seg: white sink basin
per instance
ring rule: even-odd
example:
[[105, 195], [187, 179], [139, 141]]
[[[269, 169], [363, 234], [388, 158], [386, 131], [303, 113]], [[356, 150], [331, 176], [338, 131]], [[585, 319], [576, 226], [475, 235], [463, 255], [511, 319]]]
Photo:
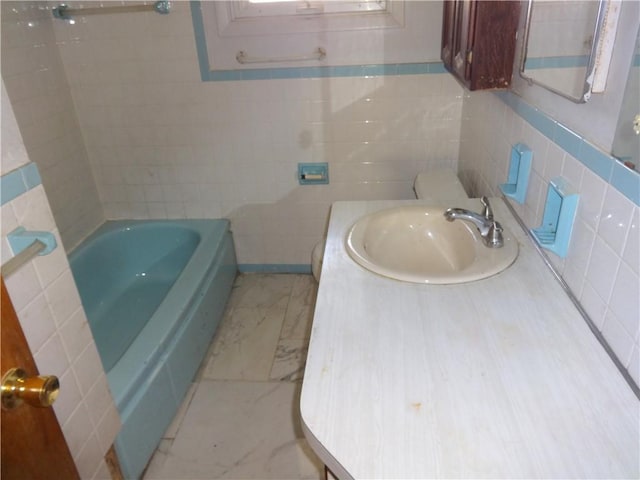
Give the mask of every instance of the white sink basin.
[[346, 249], [353, 260], [363, 267], [375, 273], [395, 279], [409, 282], [435, 284], [449, 284], [462, 283], [483, 279], [501, 272], [513, 263], [518, 253], [517, 242], [509, 231], [503, 230], [504, 246], [500, 248], [489, 248], [484, 245], [476, 226], [461, 220], [449, 222], [444, 217], [445, 208], [417, 205], [388, 208], [362, 217], [351, 228], [346, 239]]

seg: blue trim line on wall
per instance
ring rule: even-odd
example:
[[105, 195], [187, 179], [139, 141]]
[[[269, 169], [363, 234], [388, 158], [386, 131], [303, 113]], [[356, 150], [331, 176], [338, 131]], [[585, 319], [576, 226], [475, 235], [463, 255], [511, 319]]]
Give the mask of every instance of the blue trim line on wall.
[[209, 64], [209, 59], [200, 0], [192, 0], [190, 3], [195, 40], [199, 66], [202, 81], [230, 81], [280, 79], [321, 78], [342, 77], [356, 77], [398, 75], [433, 74], [447, 73], [442, 62], [403, 63], [363, 65], [326, 66], [285, 68], [246, 68], [234, 70], [212, 70]]
[[41, 178], [39, 172], [35, 163], [31, 162], [24, 165], [0, 177], [0, 205], [3, 205], [41, 184]]
[[305, 274], [311, 274], [311, 264], [238, 264], [238, 270], [242, 273], [282, 273]]
[[525, 69], [536, 69], [559, 68], [569, 68], [586, 67], [588, 64], [588, 56], [584, 55], [579, 55], [577, 56], [561, 56], [539, 57], [527, 58], [525, 64]]
[[604, 152], [592, 144], [585, 138], [574, 132], [559, 122], [553, 119], [540, 110], [531, 106], [519, 97], [511, 92], [495, 92], [497, 96], [534, 127], [604, 180], [612, 185], [636, 205], [640, 206], [640, 174], [636, 171], [630, 169], [625, 166], [614, 157]]

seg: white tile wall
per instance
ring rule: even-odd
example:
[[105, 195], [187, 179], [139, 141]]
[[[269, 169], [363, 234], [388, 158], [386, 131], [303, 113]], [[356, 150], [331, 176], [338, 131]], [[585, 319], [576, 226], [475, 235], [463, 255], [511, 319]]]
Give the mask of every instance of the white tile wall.
[[[240, 264], [309, 264], [312, 247], [323, 235], [331, 202], [344, 199], [412, 198], [412, 180], [417, 171], [436, 166], [456, 164], [463, 90], [447, 75], [212, 82], [201, 82], [188, 2], [175, 2], [171, 15], [102, 16], [80, 17], [76, 26], [57, 21], [54, 28], [105, 213], [108, 218], [159, 218], [230, 217]], [[331, 185], [300, 187], [296, 180], [297, 162], [329, 162]]]
[[44, 2], [23, 1], [19, 2], [3, 1], [1, 5], [2, 37], [2, 76], [30, 158], [37, 164], [65, 247], [70, 249], [105, 220], [82, 138], [65, 74], [61, 61], [53, 31], [50, 7]]
[[[37, 257], [6, 279], [6, 286], [40, 373], [56, 375], [60, 379], [61, 389], [54, 410], [82, 479], [91, 479], [104, 472], [104, 455], [113, 442], [120, 427], [120, 422], [78, 294], [56, 224], [43, 187], [39, 185], [2, 206], [0, 212], [2, 220], [1, 239], [3, 263], [13, 256], [5, 236], [19, 225], [29, 230], [43, 230], [52, 232], [56, 237], [59, 247], [48, 255]], [[0, 172], [5, 173], [29, 161], [10, 103], [2, 101], [2, 132], [3, 146]]]
[[510, 147], [515, 143], [523, 142], [533, 150], [533, 162], [530, 184], [525, 204], [512, 203], [528, 227], [537, 227], [541, 221], [548, 180], [558, 174], [568, 178], [580, 195], [578, 212], [567, 258], [561, 259], [550, 253], [550, 258], [614, 351], [634, 379], [639, 385], [640, 316], [639, 253], [640, 245], [638, 236], [640, 208], [535, 129], [496, 96], [490, 93], [474, 93], [466, 96], [464, 102], [459, 165], [463, 182], [473, 195], [499, 195], [497, 186], [506, 180]]
[[[49, 255], [36, 258], [6, 279], [7, 289], [17, 312], [18, 317], [39, 370], [44, 374], [57, 375], [61, 383], [60, 395], [53, 407], [82, 478], [93, 478], [104, 462], [103, 457], [113, 442], [120, 426], [120, 420], [108, 387], [107, 382], [77, 291], [63, 248], [60, 246]], [[0, 207], [3, 222], [6, 218], [28, 229], [53, 231], [60, 243], [60, 237], [41, 185]], [[5, 243], [7, 230], [2, 226], [3, 258], [11, 258]], [[100, 439], [100, 448], [96, 448], [91, 442], [93, 438]], [[100, 391], [100, 401], [96, 401], [96, 394]]]
[[22, 166], [30, 161], [22, 141], [16, 141], [19, 137], [19, 128], [15, 119], [15, 114], [11, 105], [5, 86], [4, 81], [2, 81], [1, 90], [0, 105], [2, 105], [2, 112], [1, 123], [3, 130], [3, 137], [0, 145], [2, 162], [1, 169], [1, 173], [5, 174]]
[[[42, 229], [45, 224], [70, 248], [102, 220], [102, 207], [109, 218], [230, 217], [241, 263], [308, 263], [312, 246], [323, 234], [331, 202], [341, 199], [412, 198], [411, 181], [417, 171], [443, 165], [456, 166], [460, 152], [460, 169], [466, 186], [472, 193], [496, 193], [496, 186], [505, 178], [510, 145], [522, 140], [534, 149], [534, 173], [525, 206], [518, 210], [531, 227], [541, 218], [546, 180], [561, 173], [571, 178], [581, 193], [580, 212], [568, 259], [552, 259], [636, 381], [640, 373], [638, 337], [639, 209], [534, 129], [491, 94], [477, 93], [463, 102], [461, 87], [448, 75], [219, 82], [200, 82], [188, 2], [174, 2], [172, 14], [79, 17], [75, 25], [50, 20], [50, 6], [42, 2], [2, 2], [2, 75], [31, 158], [38, 163], [53, 211], [41, 186], [2, 207], [2, 259], [8, 256], [4, 235], [20, 223]], [[73, 282], [62, 247], [49, 256], [39, 258], [9, 279], [8, 287], [38, 364], [59, 376], [64, 388], [55, 409], [83, 478], [101, 478], [107, 470], [102, 459], [120, 425]], [[8, 144], [5, 117], [14, 118], [3, 88], [2, 109], [2, 172], [27, 163], [23, 142]], [[328, 161], [331, 185], [299, 187], [295, 175], [298, 161]]]

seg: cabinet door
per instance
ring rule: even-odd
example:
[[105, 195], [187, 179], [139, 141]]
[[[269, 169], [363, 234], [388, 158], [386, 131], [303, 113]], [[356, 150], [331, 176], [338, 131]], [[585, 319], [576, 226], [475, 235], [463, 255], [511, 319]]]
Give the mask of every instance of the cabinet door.
[[471, 89], [486, 89], [505, 88], [510, 85], [515, 54], [516, 36], [520, 12], [520, 2], [514, 1], [478, 1], [474, 21], [474, 44], [472, 48], [472, 56], [469, 60], [472, 71], [471, 80]]
[[457, 31], [453, 54], [453, 68], [456, 74], [468, 85], [472, 78], [471, 61], [474, 44], [477, 1], [473, 0], [462, 0], [457, 3], [457, 10], [456, 27]]
[[444, 0], [443, 5], [443, 21], [441, 57], [446, 67], [469, 88], [472, 74], [470, 61], [474, 42], [477, 2], [473, 0]]
[[457, 3], [453, 1], [449, 1], [445, 0], [443, 3], [443, 23], [442, 30], [441, 53], [441, 58], [448, 71], [452, 69], [454, 37], [455, 33], [455, 23]]
[[465, 86], [470, 90], [508, 87], [510, 82], [515, 50], [515, 34], [517, 27], [520, 6], [518, 1], [456, 0], [444, 0], [443, 5], [443, 24], [441, 57], [446, 68]]

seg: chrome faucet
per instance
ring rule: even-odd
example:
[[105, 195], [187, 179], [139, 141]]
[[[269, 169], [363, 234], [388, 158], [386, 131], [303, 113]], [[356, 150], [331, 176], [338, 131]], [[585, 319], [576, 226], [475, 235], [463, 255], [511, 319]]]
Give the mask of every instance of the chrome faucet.
[[481, 202], [483, 206], [483, 210], [481, 214], [476, 213], [462, 208], [449, 208], [444, 212], [445, 220], [452, 222], [457, 219], [464, 220], [473, 223], [477, 228], [486, 247], [491, 248], [498, 248], [502, 247], [504, 243], [502, 234], [503, 230], [499, 222], [495, 221], [493, 217], [493, 213], [487, 197], [483, 196]]

